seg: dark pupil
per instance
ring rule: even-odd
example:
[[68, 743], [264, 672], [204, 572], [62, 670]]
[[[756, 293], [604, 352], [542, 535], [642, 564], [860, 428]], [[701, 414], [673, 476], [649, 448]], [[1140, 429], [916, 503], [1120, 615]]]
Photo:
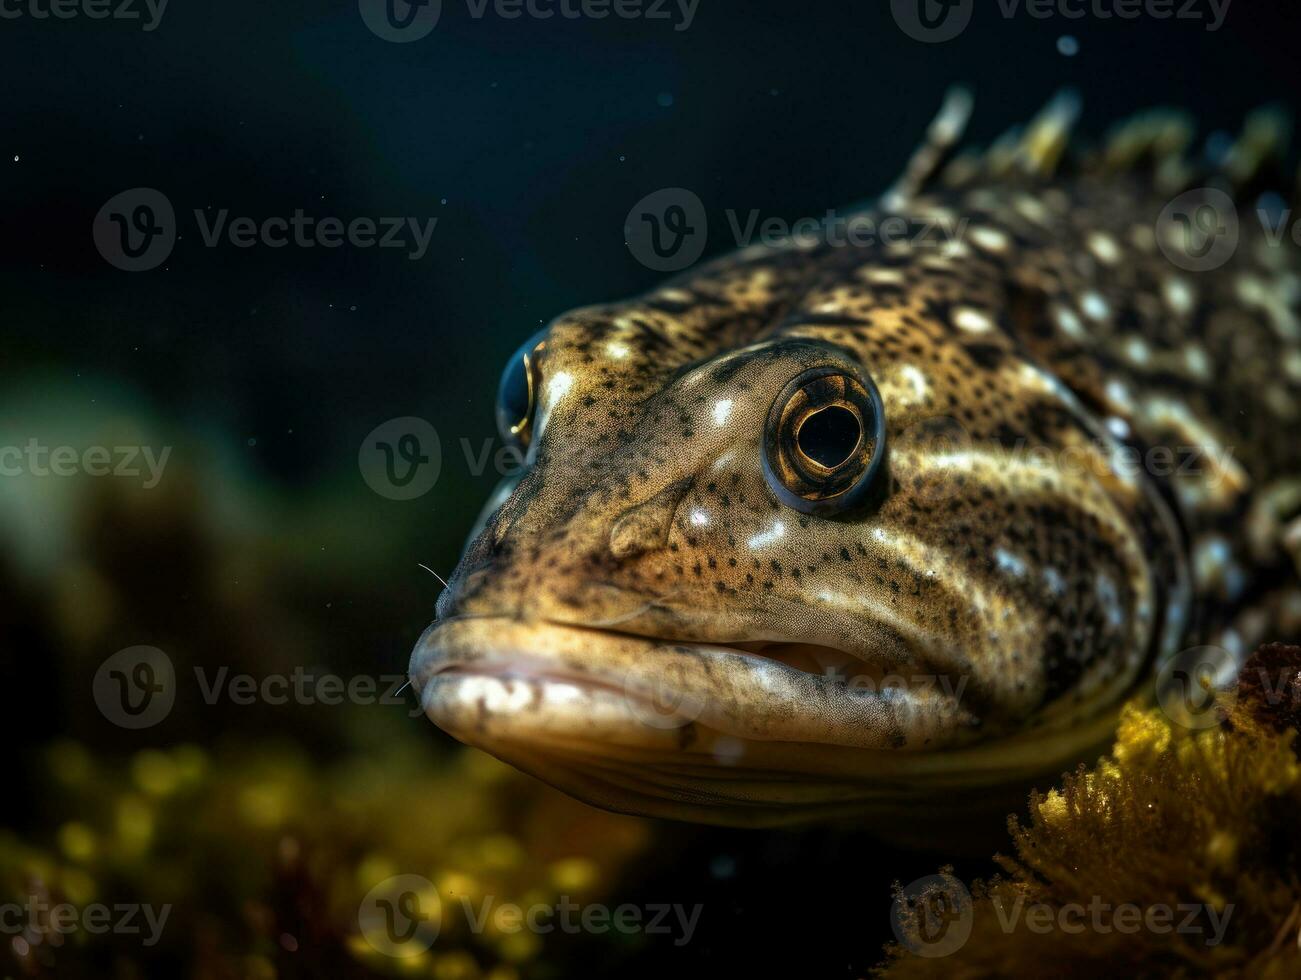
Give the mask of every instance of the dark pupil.
[[860, 423], [855, 415], [844, 407], [830, 406], [806, 418], [799, 430], [797, 439], [800, 450], [809, 458], [829, 469], [842, 463], [852, 454], [858, 443], [860, 435]]

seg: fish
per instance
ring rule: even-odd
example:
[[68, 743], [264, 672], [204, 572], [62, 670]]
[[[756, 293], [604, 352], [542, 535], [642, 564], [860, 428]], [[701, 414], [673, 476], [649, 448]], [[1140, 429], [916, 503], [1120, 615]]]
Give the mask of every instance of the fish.
[[854, 236], [792, 235], [743, 247], [679, 274], [638, 298], [565, 312], [519, 348], [501, 376], [497, 424], [527, 465], [491, 499], [411, 656], [410, 676], [426, 716], [451, 735], [598, 807], [639, 815], [738, 827], [850, 818], [884, 828], [955, 822], [1106, 749], [1126, 700], [1152, 690], [1152, 678], [1187, 650], [1215, 649], [1236, 662], [1263, 640], [1301, 636], [1301, 261], [1287, 221], [1286, 118], [1274, 107], [1250, 114], [1239, 139], [1216, 136], [1197, 152], [1189, 116], [1163, 108], [1123, 120], [1092, 146], [1076, 135], [1081, 99], [1069, 91], [983, 151], [961, 147], [973, 96], [953, 89], [895, 183], [847, 219]]

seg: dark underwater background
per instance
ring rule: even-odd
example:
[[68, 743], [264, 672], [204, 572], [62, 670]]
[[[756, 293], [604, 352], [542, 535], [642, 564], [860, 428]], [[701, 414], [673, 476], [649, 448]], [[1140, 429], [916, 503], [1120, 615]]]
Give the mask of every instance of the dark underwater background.
[[[1152, 104], [1186, 106], [1209, 132], [1235, 129], [1249, 109], [1298, 99], [1301, 7], [1236, 0], [1218, 32], [1199, 21], [1004, 18], [985, 0], [960, 38], [933, 45], [906, 37], [885, 2], [700, 0], [692, 21], [501, 18], [446, 0], [436, 30], [414, 43], [388, 43], [365, 26], [356, 1], [170, 2], [154, 31], [128, 20], [0, 18], [0, 444], [172, 446], [163, 479], [0, 476], [0, 612], [8, 791], [0, 840], [0, 900], [47, 890], [80, 901], [171, 903], [174, 911], [157, 945], [119, 934], [38, 942], [0, 935], [0, 976], [419, 976], [490, 979], [698, 974], [864, 977], [890, 937], [890, 889], [955, 858], [960, 875], [989, 874], [988, 860], [898, 849], [840, 829], [748, 833], [676, 826], [598, 813], [460, 747], [413, 710], [409, 691], [399, 704], [206, 704], [192, 668], [264, 676], [308, 668], [345, 677], [401, 675], [440, 589], [422, 564], [446, 577], [497, 473], [465, 459], [500, 447], [493, 423], [495, 388], [505, 359], [523, 339], [566, 308], [633, 295], [661, 279], [625, 246], [624, 221], [634, 203], [661, 187], [692, 189], [710, 217], [706, 256], [732, 248], [726, 210], [795, 219], [876, 196], [897, 174], [951, 84], [971, 84], [977, 104], [968, 140], [980, 145], [1029, 117], [1063, 86], [1083, 94], [1085, 135]], [[681, 946], [670, 936], [473, 934], [449, 921], [426, 958], [404, 966], [358, 941], [356, 902], [371, 882], [406, 871], [513, 902], [571, 893], [608, 904], [701, 903], [699, 927]], [[288, 217], [299, 207], [312, 216], [438, 218], [425, 255], [413, 261], [403, 249], [204, 246], [192, 212]], [[97, 707], [93, 679], [110, 654], [139, 644], [163, 649], [184, 679], [168, 717], [138, 731], [111, 724]], [[180, 240], [158, 268], [128, 273], [107, 262], [91, 234], [97, 213], [114, 195], [141, 186], [162, 191], [178, 214]], [[409, 415], [428, 420], [440, 434], [442, 469], [434, 488], [409, 501], [370, 488], [357, 462], [364, 439], [384, 421]]]

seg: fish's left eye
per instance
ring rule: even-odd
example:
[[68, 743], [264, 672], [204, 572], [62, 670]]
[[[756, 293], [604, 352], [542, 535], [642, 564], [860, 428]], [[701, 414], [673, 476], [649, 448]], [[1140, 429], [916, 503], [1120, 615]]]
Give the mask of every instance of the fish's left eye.
[[847, 366], [829, 366], [809, 369], [792, 380], [779, 394], [768, 414], [763, 441], [763, 468], [766, 479], [781, 502], [803, 513], [824, 515], [842, 512], [868, 503], [884, 469], [885, 441], [884, 411], [879, 393], [871, 379]]
[[545, 330], [531, 337], [514, 352], [503, 371], [499, 384], [496, 406], [496, 419], [499, 432], [504, 440], [523, 449], [527, 449], [532, 439], [538, 387], [540, 378], [539, 360], [544, 347]]

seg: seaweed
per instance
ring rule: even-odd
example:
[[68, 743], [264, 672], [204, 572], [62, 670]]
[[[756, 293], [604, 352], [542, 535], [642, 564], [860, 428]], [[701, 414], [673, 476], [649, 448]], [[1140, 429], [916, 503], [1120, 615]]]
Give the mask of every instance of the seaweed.
[[1186, 728], [1156, 707], [1134, 703], [1125, 708], [1112, 752], [1092, 768], [1080, 767], [1051, 792], [1032, 794], [1027, 819], [1009, 819], [1014, 856], [995, 856], [1004, 872], [966, 888], [946, 869], [919, 888], [896, 887], [897, 937], [875, 975], [896, 979], [944, 974], [958, 977], [1033, 976], [1089, 977], [1120, 968], [1129, 976], [1282, 978], [1301, 975], [1301, 857], [1297, 832], [1301, 803], [1301, 768], [1295, 743], [1301, 687], [1301, 648], [1274, 643], [1259, 649], [1243, 666], [1234, 685], [1216, 696], [1214, 717], [1208, 727]]

